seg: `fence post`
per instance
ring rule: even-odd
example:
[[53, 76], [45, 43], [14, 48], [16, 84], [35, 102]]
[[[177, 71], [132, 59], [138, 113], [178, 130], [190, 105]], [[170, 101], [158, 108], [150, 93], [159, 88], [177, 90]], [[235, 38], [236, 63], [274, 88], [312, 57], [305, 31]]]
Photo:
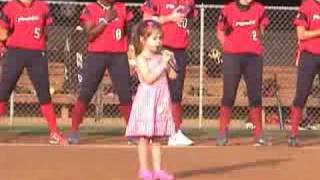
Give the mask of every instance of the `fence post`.
[[13, 127], [13, 123], [14, 111], [14, 93], [15, 92], [11, 93], [10, 100], [10, 119], [9, 117], [10, 123], [10, 127]]
[[203, 75], [204, 57], [204, 7], [203, 2], [200, 7], [200, 70], [199, 89], [199, 123], [198, 127], [201, 128], [202, 128], [203, 114]]

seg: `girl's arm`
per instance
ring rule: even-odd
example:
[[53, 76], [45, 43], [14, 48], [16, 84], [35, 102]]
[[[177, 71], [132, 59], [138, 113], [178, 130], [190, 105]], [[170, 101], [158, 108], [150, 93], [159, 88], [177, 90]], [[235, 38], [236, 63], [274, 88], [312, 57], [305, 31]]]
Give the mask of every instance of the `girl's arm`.
[[177, 74], [176, 71], [174, 71], [171, 67], [168, 72], [168, 76], [170, 80], [171, 78], [173, 80], [177, 78]]
[[139, 74], [142, 78], [145, 83], [149, 84], [153, 84], [160, 76], [167, 67], [167, 62], [163, 61], [154, 69], [150, 70], [148, 66], [148, 64], [146, 60], [140, 57], [139, 56], [136, 60], [137, 62], [136, 66]]

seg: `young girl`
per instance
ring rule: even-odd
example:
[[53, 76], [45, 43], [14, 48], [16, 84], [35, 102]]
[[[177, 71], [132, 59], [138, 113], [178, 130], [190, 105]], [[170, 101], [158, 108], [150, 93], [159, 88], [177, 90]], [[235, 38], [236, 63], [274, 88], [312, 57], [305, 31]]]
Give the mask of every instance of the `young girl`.
[[[161, 52], [163, 54], [158, 53], [162, 43], [161, 36], [162, 36], [160, 24], [150, 19], [139, 24], [134, 35], [133, 44], [137, 55], [136, 62], [136, 69], [140, 83], [133, 104], [126, 133], [126, 137], [135, 138], [139, 141], [138, 148], [138, 153], [140, 165], [139, 178], [145, 180], [151, 180], [155, 179], [160, 180], [173, 180], [174, 177], [161, 169], [161, 158], [160, 143], [156, 141], [164, 137], [168, 137], [175, 133], [175, 126], [171, 111], [170, 94], [168, 87], [167, 74], [170, 79], [174, 79], [176, 75], [174, 70], [170, 66], [171, 62], [175, 59], [172, 52], [165, 50]], [[151, 153], [153, 169], [153, 171], [150, 171], [148, 164], [149, 153]]]
[[186, 136], [181, 130], [181, 126], [183, 118], [183, 109], [182, 104], [184, 82], [185, 78], [187, 63], [189, 58], [187, 54], [187, 48], [189, 44], [189, 32], [191, 29], [193, 23], [192, 22], [197, 16], [198, 12], [195, 7], [195, 0], [145, 0], [145, 3], [141, 7], [143, 14], [143, 19], [151, 19], [156, 20], [162, 25], [163, 29], [163, 46], [173, 52], [176, 62], [176, 64], [179, 69], [177, 74], [177, 78], [173, 79], [169, 79], [168, 83], [169, 87], [172, 105], [172, 112], [175, 123], [176, 133], [169, 138], [168, 143], [169, 146], [188, 146], [193, 144], [193, 141]]

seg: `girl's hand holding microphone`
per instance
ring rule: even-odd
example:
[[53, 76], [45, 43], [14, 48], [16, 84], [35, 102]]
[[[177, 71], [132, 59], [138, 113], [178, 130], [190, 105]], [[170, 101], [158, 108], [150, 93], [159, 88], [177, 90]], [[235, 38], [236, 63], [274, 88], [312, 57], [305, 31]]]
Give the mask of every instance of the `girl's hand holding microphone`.
[[165, 65], [167, 67], [168, 71], [168, 75], [169, 79], [176, 79], [177, 75], [177, 70], [178, 72], [176, 65], [174, 57], [174, 53], [168, 50], [163, 50], [161, 51], [162, 57], [162, 61], [163, 65]]

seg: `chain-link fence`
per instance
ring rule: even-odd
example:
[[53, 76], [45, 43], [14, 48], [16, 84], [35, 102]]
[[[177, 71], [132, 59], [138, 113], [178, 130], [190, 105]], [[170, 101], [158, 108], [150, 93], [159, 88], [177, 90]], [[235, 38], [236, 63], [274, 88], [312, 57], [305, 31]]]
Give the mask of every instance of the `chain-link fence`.
[[[199, 119], [199, 125], [210, 120], [217, 119], [220, 101], [222, 93], [221, 63], [210, 58], [209, 54], [212, 49], [221, 49], [215, 34], [215, 27], [221, 7], [213, 5], [197, 5], [200, 15], [192, 24], [190, 32], [191, 45], [188, 49], [189, 58], [184, 89], [184, 119]], [[50, 70], [51, 90], [56, 107], [57, 115], [63, 118], [69, 118], [70, 110], [78, 92], [78, 85], [81, 80], [81, 68], [86, 56], [85, 50], [86, 44], [86, 37], [79, 27], [79, 16], [86, 3], [64, 2], [50, 2], [50, 11], [54, 19], [54, 24], [49, 28], [48, 51]], [[278, 123], [280, 118], [288, 121], [289, 108], [295, 92], [296, 70], [294, 64], [296, 44], [297, 40], [292, 22], [296, 12], [296, 8], [282, 7], [267, 7], [267, 13], [271, 21], [270, 25], [266, 30], [264, 37], [265, 52], [264, 57], [264, 75], [263, 92], [264, 118], [266, 123]], [[18, 84], [9, 107], [10, 117], [25, 117], [40, 116], [38, 104], [32, 86], [24, 73]], [[98, 119], [105, 117], [119, 117], [119, 113], [116, 107], [117, 97], [112, 88], [107, 71], [105, 77], [89, 108], [88, 116]], [[316, 80], [305, 113], [307, 122], [312, 125], [318, 121], [319, 99], [319, 80]], [[242, 81], [238, 90], [236, 104], [234, 110], [233, 119], [247, 120], [247, 98], [245, 85]], [[128, 4], [129, 9], [134, 15], [133, 25], [142, 19], [142, 15], [139, 8], [140, 4]], [[132, 76], [132, 93], [134, 94], [138, 82], [136, 77]]]

